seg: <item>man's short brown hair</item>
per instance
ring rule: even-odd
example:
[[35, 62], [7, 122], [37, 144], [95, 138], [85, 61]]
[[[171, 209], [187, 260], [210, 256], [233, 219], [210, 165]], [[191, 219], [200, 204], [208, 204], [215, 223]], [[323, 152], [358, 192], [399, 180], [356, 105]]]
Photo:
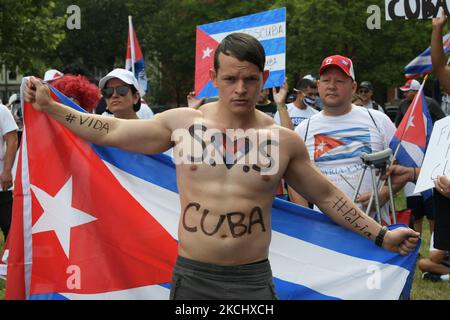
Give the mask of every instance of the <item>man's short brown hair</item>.
[[219, 68], [219, 54], [222, 53], [228, 56], [232, 56], [240, 61], [247, 61], [252, 63], [258, 67], [261, 72], [264, 72], [265, 62], [265, 52], [263, 47], [259, 41], [252, 36], [242, 33], [232, 33], [225, 37], [221, 42], [217, 48], [215, 52], [214, 59], [214, 70], [217, 72]]

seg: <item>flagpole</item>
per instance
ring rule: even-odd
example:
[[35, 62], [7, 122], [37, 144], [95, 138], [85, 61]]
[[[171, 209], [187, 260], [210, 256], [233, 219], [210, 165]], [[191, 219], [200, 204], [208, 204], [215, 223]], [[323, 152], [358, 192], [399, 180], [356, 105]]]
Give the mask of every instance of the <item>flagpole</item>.
[[129, 16], [129, 34], [131, 54], [131, 65], [133, 76], [135, 73], [135, 52], [134, 35], [132, 21], [132, 16]]
[[[428, 78], [429, 74], [427, 74], [427, 76], [426, 74], [419, 90], [414, 98], [412, 109], [410, 113], [409, 114], [407, 124], [414, 113], [417, 103], [426, 82]], [[400, 140], [398, 145], [397, 146], [392, 159], [391, 164], [395, 161], [396, 158], [400, 148], [403, 138], [405, 133], [408, 128], [409, 127], [405, 126], [403, 131], [401, 135], [399, 140]]]

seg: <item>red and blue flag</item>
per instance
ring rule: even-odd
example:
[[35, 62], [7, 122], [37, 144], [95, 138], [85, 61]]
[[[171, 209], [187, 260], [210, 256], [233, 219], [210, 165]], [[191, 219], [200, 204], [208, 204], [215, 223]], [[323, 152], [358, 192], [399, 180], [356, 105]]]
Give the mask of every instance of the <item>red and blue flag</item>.
[[264, 48], [266, 56], [266, 62], [265, 69], [269, 70], [270, 74], [265, 84], [265, 88], [270, 88], [283, 85], [285, 76], [286, 38], [286, 8], [282, 8], [236, 18], [198, 26], [196, 32], [196, 55], [195, 78], [195, 91], [198, 98], [218, 96], [218, 92], [211, 82], [209, 75], [209, 70], [213, 68], [214, 54], [219, 43], [229, 34], [235, 32], [240, 32], [252, 35], [261, 42]]
[[[405, 68], [405, 78], [409, 78], [407, 79], [422, 77], [432, 72], [431, 52], [431, 48], [429, 47], [410, 62]], [[445, 53], [450, 53], [450, 32], [443, 37], [443, 46]]]
[[132, 23], [131, 15], [129, 18], [129, 28], [127, 46], [126, 56], [125, 69], [133, 72], [135, 76], [138, 81], [140, 88], [140, 93], [143, 97], [148, 91], [148, 81], [145, 68], [145, 63], [143, 54], [134, 29]]

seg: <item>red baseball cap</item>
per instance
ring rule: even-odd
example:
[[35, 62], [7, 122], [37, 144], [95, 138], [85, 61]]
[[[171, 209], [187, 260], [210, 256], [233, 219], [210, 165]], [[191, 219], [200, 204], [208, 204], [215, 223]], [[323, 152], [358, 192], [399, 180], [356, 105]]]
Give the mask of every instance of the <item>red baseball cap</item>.
[[335, 55], [327, 57], [323, 60], [319, 73], [321, 76], [325, 69], [329, 67], [334, 66], [339, 67], [343, 72], [354, 80], [355, 80], [355, 76], [354, 71], [352, 60], [346, 57], [339, 55]]

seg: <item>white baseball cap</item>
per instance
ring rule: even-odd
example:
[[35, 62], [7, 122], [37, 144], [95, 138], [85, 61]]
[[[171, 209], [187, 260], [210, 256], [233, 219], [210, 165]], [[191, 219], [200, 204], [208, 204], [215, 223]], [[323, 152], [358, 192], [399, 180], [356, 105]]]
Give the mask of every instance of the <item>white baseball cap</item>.
[[416, 91], [420, 90], [421, 83], [416, 80], [411, 79], [407, 81], [404, 86], [400, 87], [400, 90], [403, 91], [407, 91], [411, 90]]
[[60, 78], [65, 75], [61, 72], [55, 69], [49, 69], [51, 70], [47, 70], [44, 75], [44, 81], [52, 81]]
[[117, 78], [121, 80], [127, 84], [132, 85], [140, 92], [141, 92], [141, 90], [137, 80], [131, 71], [129, 71], [125, 69], [120, 68], [116, 68], [110, 72], [104, 77], [100, 80], [99, 84], [99, 88], [102, 90], [110, 79]]

